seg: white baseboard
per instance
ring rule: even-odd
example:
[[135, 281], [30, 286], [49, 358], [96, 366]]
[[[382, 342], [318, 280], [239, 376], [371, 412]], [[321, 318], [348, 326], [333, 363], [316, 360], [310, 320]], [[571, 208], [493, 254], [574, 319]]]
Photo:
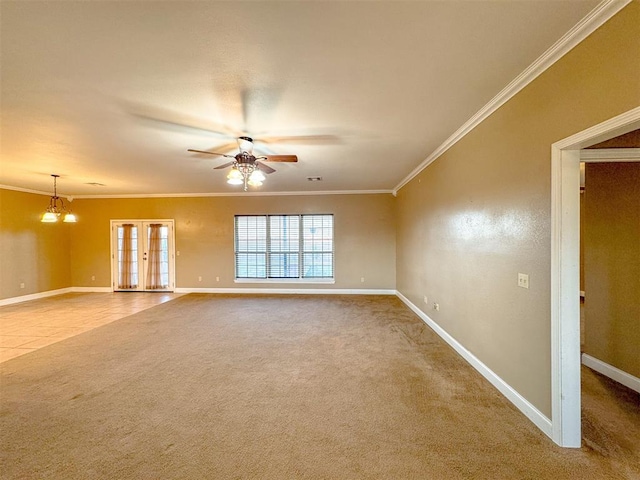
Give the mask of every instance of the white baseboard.
[[634, 376], [609, 364], [587, 354], [582, 354], [582, 363], [586, 366], [633, 390], [640, 393], [640, 378]]
[[52, 290], [14, 297], [4, 299], [0, 300], [0, 306], [3, 306], [18, 303], [34, 300], [67, 293], [73, 292], [71, 287], [66, 288]]
[[300, 289], [266, 288], [175, 288], [175, 293], [210, 293], [233, 294], [338, 294], [361, 295], [395, 295], [397, 291], [386, 289], [320, 289], [316, 288]]
[[26, 295], [4, 299], [0, 300], [0, 306], [1, 306], [24, 302], [69, 293], [111, 293], [113, 290], [109, 287], [67, 287], [65, 288], [47, 291]]
[[475, 356], [420, 309], [399, 292], [396, 292], [397, 296], [433, 330], [444, 340], [473, 367], [496, 388], [510, 401], [530, 420], [542, 431], [551, 438], [552, 436], [552, 421], [547, 417], [534, 406]]

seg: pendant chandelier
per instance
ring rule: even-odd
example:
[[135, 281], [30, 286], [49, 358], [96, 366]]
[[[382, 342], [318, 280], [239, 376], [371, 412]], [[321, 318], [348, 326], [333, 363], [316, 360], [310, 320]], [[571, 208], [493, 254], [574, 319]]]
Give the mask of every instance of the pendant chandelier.
[[66, 207], [62, 198], [57, 196], [57, 179], [60, 175], [52, 174], [54, 181], [54, 194], [51, 198], [48, 206], [40, 221], [46, 223], [50, 223], [57, 222], [60, 217], [64, 214], [63, 222], [68, 223], [76, 223], [77, 220], [75, 215]]

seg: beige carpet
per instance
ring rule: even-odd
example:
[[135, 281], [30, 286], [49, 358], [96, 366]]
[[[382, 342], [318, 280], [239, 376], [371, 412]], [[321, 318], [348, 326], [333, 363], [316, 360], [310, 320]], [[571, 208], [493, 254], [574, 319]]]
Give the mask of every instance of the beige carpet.
[[0, 364], [0, 476], [9, 479], [179, 479], [472, 479], [624, 479], [639, 478], [640, 468], [619, 449], [588, 445], [576, 451], [557, 447], [394, 297], [332, 296], [235, 296], [189, 295]]

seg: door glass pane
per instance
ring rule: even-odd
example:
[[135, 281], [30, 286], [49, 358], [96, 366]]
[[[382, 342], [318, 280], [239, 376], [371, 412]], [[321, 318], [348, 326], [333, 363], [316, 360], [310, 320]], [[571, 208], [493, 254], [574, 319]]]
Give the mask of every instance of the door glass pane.
[[145, 289], [150, 290], [169, 289], [169, 263], [168, 240], [169, 230], [168, 226], [160, 224], [150, 224], [147, 228], [147, 267]]
[[139, 270], [138, 259], [138, 239], [137, 234], [138, 230], [136, 226], [131, 224], [124, 224], [117, 227], [117, 237], [118, 279], [118, 289], [138, 289], [138, 274]]

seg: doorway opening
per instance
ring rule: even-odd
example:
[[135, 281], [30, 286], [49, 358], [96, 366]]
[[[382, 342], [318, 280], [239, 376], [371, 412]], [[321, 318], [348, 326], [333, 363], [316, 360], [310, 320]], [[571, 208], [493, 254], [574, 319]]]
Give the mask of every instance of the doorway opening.
[[111, 266], [113, 291], [172, 292], [175, 288], [174, 220], [111, 220]]
[[581, 183], [581, 202], [583, 209], [581, 221], [583, 259], [582, 264], [584, 297], [581, 307], [581, 384], [582, 444], [596, 451], [607, 453], [623, 450], [629, 454], [628, 460], [621, 457], [619, 470], [640, 473], [640, 466], [631, 459], [640, 457], [640, 373], [637, 353], [640, 346], [640, 332], [637, 328], [640, 320], [640, 256], [640, 141], [640, 129], [581, 151], [586, 178]]
[[558, 444], [565, 447], [579, 448], [581, 444], [580, 306], [580, 150], [589, 146], [640, 128], [640, 106], [618, 116], [557, 142], [552, 145], [551, 217], [552, 221], [551, 264], [551, 323], [552, 413], [552, 438]]

